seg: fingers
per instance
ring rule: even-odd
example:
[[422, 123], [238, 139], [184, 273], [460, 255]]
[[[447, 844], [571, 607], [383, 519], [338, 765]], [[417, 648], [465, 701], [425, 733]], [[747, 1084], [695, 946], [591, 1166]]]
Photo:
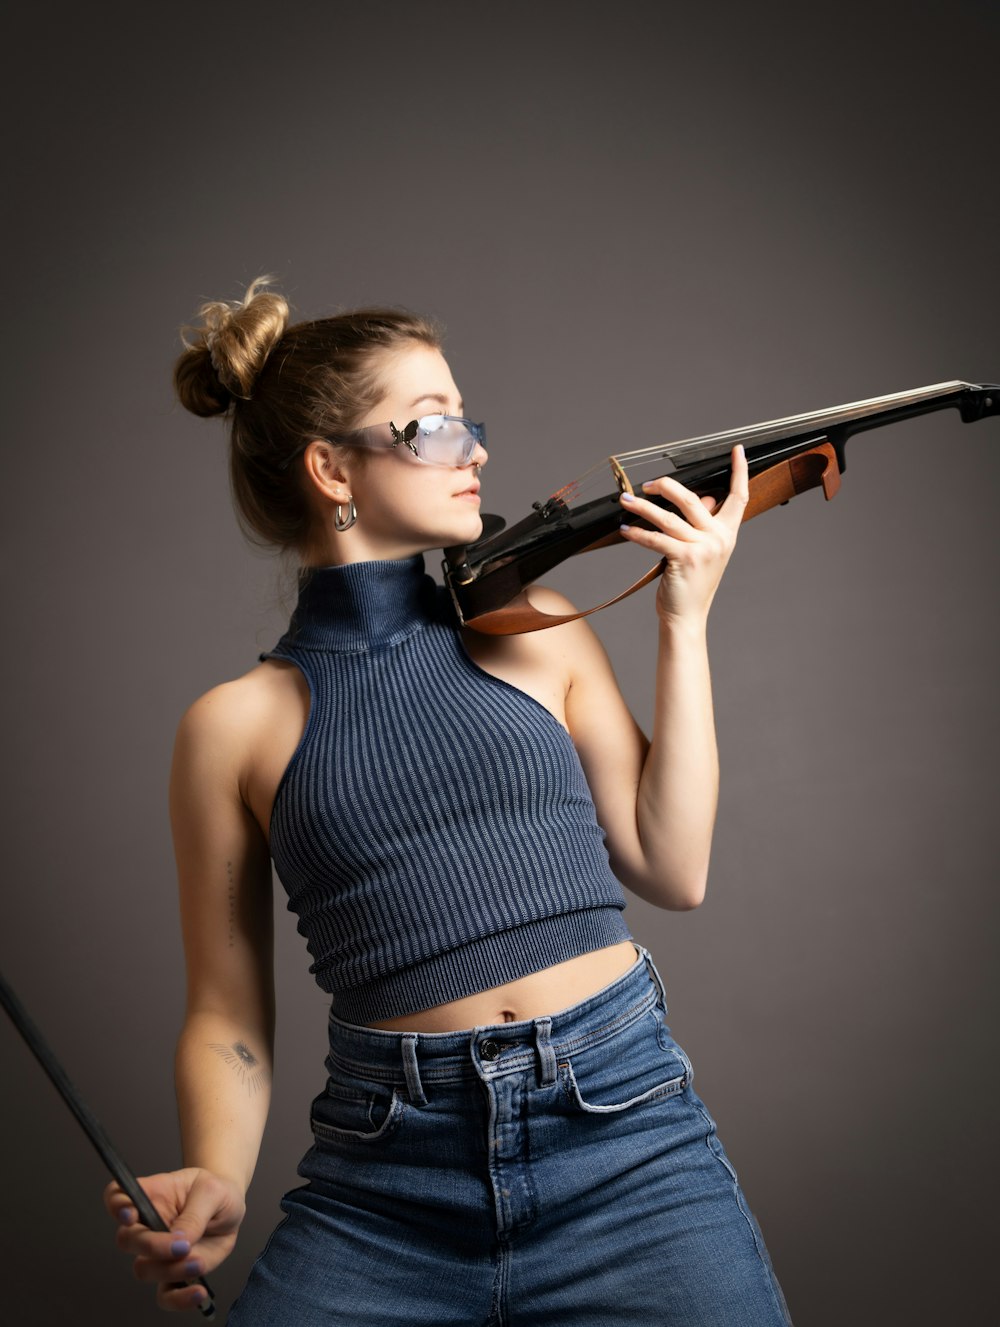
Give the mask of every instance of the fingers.
[[[644, 497], [622, 493], [620, 499], [627, 524], [633, 518], [641, 518], [653, 526], [652, 530], [626, 524], [622, 531], [634, 540], [652, 548], [661, 548], [662, 552], [669, 556], [677, 553], [686, 545], [700, 541], [713, 532], [714, 514], [698, 496], [667, 476], [642, 487], [648, 491], [666, 497], [675, 507], [684, 508], [683, 512], [671, 511]], [[645, 536], [653, 535], [654, 542], [650, 542]], [[712, 509], [717, 505], [712, 500]]]
[[182, 1207], [172, 1224], [173, 1231], [181, 1230], [193, 1245], [206, 1236], [225, 1235], [236, 1231], [243, 1218], [245, 1207], [242, 1196], [235, 1184], [225, 1181], [206, 1171], [200, 1171], [192, 1184]]
[[116, 1237], [117, 1246], [124, 1252], [134, 1257], [163, 1261], [169, 1261], [187, 1256], [194, 1242], [180, 1227], [172, 1228], [168, 1232], [153, 1231], [137, 1220], [125, 1220], [120, 1222]]
[[111, 1217], [116, 1220], [121, 1219], [121, 1214], [127, 1209], [131, 1211], [133, 1221], [136, 1217], [135, 1209], [131, 1201], [121, 1188], [117, 1182], [113, 1181], [105, 1187], [102, 1195], [106, 1209]]
[[671, 563], [679, 564], [687, 561], [697, 547], [696, 543], [691, 538], [675, 538], [658, 530], [647, 530], [638, 526], [622, 526], [621, 533], [629, 542], [647, 548], [652, 552]]
[[104, 1193], [105, 1205], [118, 1224], [116, 1239], [118, 1247], [133, 1258], [133, 1272], [139, 1281], [157, 1284], [157, 1303], [166, 1310], [192, 1310], [207, 1297], [204, 1288], [188, 1284], [212, 1270], [231, 1252], [245, 1209], [242, 1192], [235, 1183], [196, 1168], [142, 1178], [139, 1182], [169, 1227], [167, 1232], [151, 1230], [140, 1221], [134, 1205], [116, 1184], [108, 1185]]
[[[692, 530], [704, 530], [711, 527], [712, 514], [699, 496], [671, 476], [663, 476], [642, 485], [643, 496], [621, 493], [621, 504], [629, 511], [634, 511], [655, 526], [683, 538], [689, 535]], [[678, 511], [670, 512], [650, 500], [654, 495], [667, 499]]]
[[697, 538], [697, 532], [710, 532], [718, 520], [734, 532], [739, 525], [749, 498], [749, 480], [748, 467], [743, 447], [738, 445], [732, 449], [730, 489], [724, 501], [718, 502], [712, 497], [698, 495], [671, 476], [663, 476], [643, 484], [643, 493], [666, 498], [678, 511], [670, 512], [644, 497], [622, 493], [620, 498], [623, 508], [647, 520], [654, 528], [683, 541]]
[[[626, 520], [620, 529], [627, 542], [639, 544], [667, 559], [657, 594], [657, 609], [662, 621], [703, 622], [734, 547], [748, 498], [748, 467], [741, 447], [732, 452], [732, 474], [729, 492], [721, 504], [697, 494], [667, 475], [643, 485], [644, 492], [668, 500], [676, 510], [668, 511], [646, 498], [622, 493], [621, 503]], [[629, 524], [628, 512], [642, 518], [650, 527]]]
[[166, 1259], [154, 1258], [136, 1258], [133, 1262], [133, 1271], [137, 1280], [146, 1283], [162, 1283], [165, 1288], [182, 1285], [203, 1275], [209, 1270], [206, 1259], [198, 1256], [189, 1250], [187, 1254]]
[[161, 1285], [157, 1291], [156, 1300], [158, 1307], [168, 1312], [197, 1310], [201, 1305], [205, 1303], [208, 1296], [206, 1289], [202, 1286], [192, 1285], [173, 1286]]
[[718, 515], [723, 518], [735, 529], [742, 521], [744, 512], [749, 500], [749, 469], [743, 445], [738, 445], [733, 448], [731, 456], [732, 462], [731, 480], [729, 494], [718, 510]]
[[133, 1257], [133, 1273], [138, 1281], [157, 1285], [156, 1298], [159, 1307], [167, 1311], [196, 1311], [208, 1298], [204, 1287], [193, 1283], [221, 1259], [217, 1256], [205, 1258], [195, 1246], [193, 1239], [174, 1222], [171, 1232], [152, 1231], [140, 1223], [126, 1197], [124, 1205], [118, 1204], [119, 1229], [116, 1237], [119, 1248]]

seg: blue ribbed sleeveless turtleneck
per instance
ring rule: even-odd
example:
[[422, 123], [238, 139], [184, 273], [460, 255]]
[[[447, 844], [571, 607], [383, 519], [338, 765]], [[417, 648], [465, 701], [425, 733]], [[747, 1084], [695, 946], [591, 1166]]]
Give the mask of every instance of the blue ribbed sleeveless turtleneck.
[[304, 583], [287, 633], [265, 657], [291, 660], [306, 676], [312, 698], [307, 726], [277, 790], [271, 822], [271, 855], [313, 959], [311, 970], [345, 1021], [367, 1023], [412, 1012], [491, 988], [586, 952], [629, 938], [622, 887], [612, 872], [588, 786], [569, 734], [548, 710], [523, 692], [480, 669], [466, 654], [446, 594], [425, 574], [422, 557], [315, 569]]

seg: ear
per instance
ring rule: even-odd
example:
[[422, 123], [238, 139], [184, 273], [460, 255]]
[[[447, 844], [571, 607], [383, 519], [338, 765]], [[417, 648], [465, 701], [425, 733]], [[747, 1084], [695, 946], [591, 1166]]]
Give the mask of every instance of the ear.
[[316, 439], [309, 443], [303, 455], [305, 472], [310, 483], [328, 501], [341, 505], [350, 501], [352, 494], [349, 466], [345, 466], [342, 455], [323, 439]]

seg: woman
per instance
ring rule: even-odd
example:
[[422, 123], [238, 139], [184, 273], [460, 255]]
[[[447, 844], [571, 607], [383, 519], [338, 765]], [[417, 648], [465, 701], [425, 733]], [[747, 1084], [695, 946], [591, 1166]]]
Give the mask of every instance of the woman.
[[[116, 1185], [105, 1194], [123, 1248], [166, 1309], [194, 1309], [205, 1291], [184, 1282], [214, 1269], [233, 1249], [267, 1114], [273, 1031], [270, 882], [272, 856], [308, 942], [318, 983], [332, 995], [327, 1085], [311, 1108], [314, 1139], [280, 1223], [229, 1317], [232, 1324], [434, 1324], [784, 1324], [788, 1318], [758, 1229], [692, 1082], [690, 1062], [668, 1033], [662, 982], [647, 952], [634, 944], [622, 916], [623, 884], [661, 908], [691, 909], [704, 895], [716, 802], [717, 763], [705, 638], [706, 618], [747, 502], [746, 460], [735, 450], [731, 494], [715, 509], [666, 476], [646, 486], [681, 514], [623, 494], [623, 505], [655, 528], [623, 525], [626, 538], [669, 558], [655, 598], [660, 627], [653, 740], [648, 743], [627, 710], [602, 647], [582, 621], [523, 636], [492, 638], [461, 630], [423, 566], [423, 552], [477, 539], [484, 428], [468, 420], [434, 326], [410, 314], [374, 309], [288, 326], [286, 303], [258, 280], [240, 305], [212, 304], [175, 370], [180, 399], [195, 414], [231, 417], [231, 476], [239, 515], [251, 536], [297, 554], [304, 572], [289, 632], [247, 675], [207, 692], [181, 720], [170, 789], [188, 973], [188, 1005], [176, 1059], [185, 1169], [143, 1180], [172, 1233], [148, 1232]], [[541, 609], [567, 611], [560, 595], [537, 590]]]

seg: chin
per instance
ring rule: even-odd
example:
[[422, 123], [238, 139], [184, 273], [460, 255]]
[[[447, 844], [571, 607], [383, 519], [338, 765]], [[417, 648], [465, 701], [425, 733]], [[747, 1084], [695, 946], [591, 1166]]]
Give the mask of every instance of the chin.
[[483, 529], [482, 518], [478, 511], [468, 513], [467, 517], [461, 520], [449, 522], [447, 529], [441, 533], [439, 547], [449, 547], [455, 545], [475, 543], [480, 537]]
[[403, 534], [402, 529], [397, 527], [394, 542], [412, 543], [412, 548], [428, 552], [476, 542], [482, 535], [483, 523], [479, 510], [447, 513], [438, 520], [430, 520], [411, 527], [407, 534]]

